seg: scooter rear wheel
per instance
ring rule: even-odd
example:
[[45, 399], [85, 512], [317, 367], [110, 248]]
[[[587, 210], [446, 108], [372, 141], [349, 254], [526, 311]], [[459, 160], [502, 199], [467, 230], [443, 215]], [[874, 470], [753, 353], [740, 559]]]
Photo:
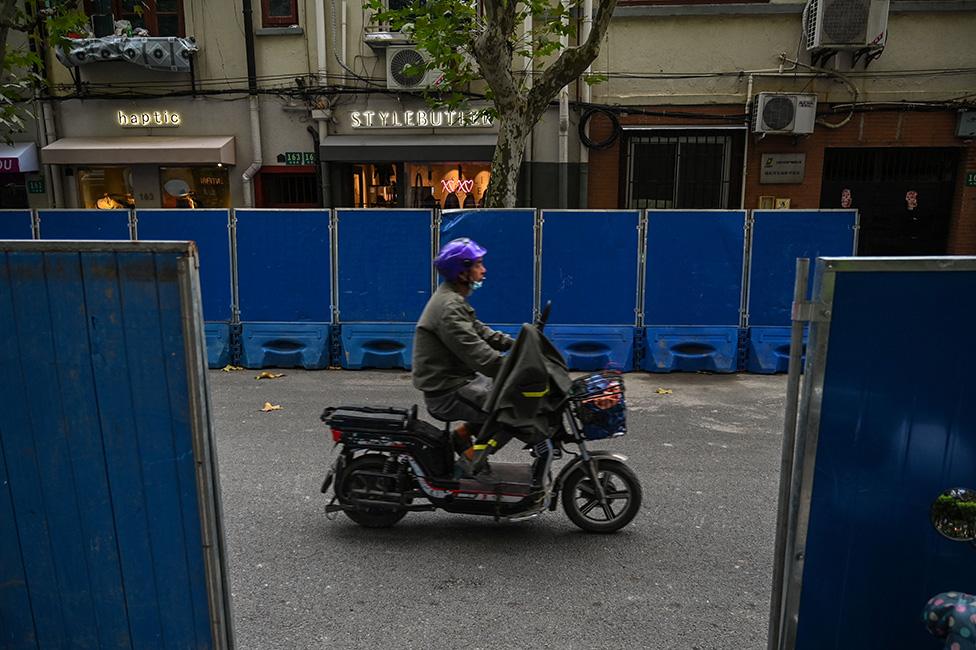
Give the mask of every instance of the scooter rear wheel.
[[[381, 455], [371, 454], [359, 457], [348, 463], [336, 482], [335, 493], [339, 503], [353, 508], [344, 510], [345, 515], [359, 525], [370, 528], [382, 528], [391, 527], [406, 515], [407, 511], [386, 506], [368, 506], [361, 503], [377, 497], [377, 493], [397, 493], [396, 478], [376, 476], [384, 471], [388, 458]], [[353, 497], [360, 503], [354, 503]]]
[[606, 503], [601, 505], [594, 481], [587, 466], [580, 466], [568, 476], [562, 488], [562, 503], [567, 516], [584, 531], [600, 533], [612, 533], [629, 524], [639, 511], [642, 500], [642, 489], [636, 474], [625, 464], [617, 460], [602, 458], [597, 461], [597, 476], [606, 497]]

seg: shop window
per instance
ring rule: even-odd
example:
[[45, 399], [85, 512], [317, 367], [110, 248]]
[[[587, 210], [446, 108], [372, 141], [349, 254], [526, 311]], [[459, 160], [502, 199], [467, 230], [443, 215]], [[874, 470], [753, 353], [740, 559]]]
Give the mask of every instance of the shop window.
[[313, 167], [272, 167], [263, 167], [256, 184], [257, 205], [261, 207], [274, 208], [311, 208], [320, 206], [318, 177]]
[[286, 27], [298, 24], [298, 13], [297, 0], [261, 0], [262, 16], [262, 23], [263, 27]]
[[133, 28], [143, 28], [147, 30], [150, 36], [184, 36], [184, 18], [182, 0], [85, 0], [85, 7], [88, 15], [101, 14], [110, 11], [116, 20], [125, 20], [130, 22]]
[[161, 202], [163, 208], [230, 208], [229, 174], [227, 168], [220, 166], [196, 166], [192, 167], [160, 167]]
[[401, 207], [414, 208], [433, 208], [450, 209], [483, 207], [487, 198], [486, 194], [490, 177], [490, 162], [391, 163], [363, 163], [351, 165], [352, 177], [352, 206], [362, 208]]
[[439, 207], [443, 209], [484, 207], [490, 174], [490, 162], [469, 162], [467, 163], [405, 163], [407, 189], [406, 196], [406, 207], [430, 208]]
[[399, 164], [385, 163], [373, 164], [365, 163], [353, 165], [353, 199], [355, 207], [366, 208], [398, 207], [399, 189], [397, 185]]
[[130, 167], [100, 167], [98, 168], [80, 168], [76, 174], [81, 205], [85, 208], [92, 209], [128, 209], [136, 207], [135, 199], [133, 193]]
[[0, 209], [23, 209], [29, 207], [29, 203], [28, 194], [26, 186], [26, 175], [22, 173], [12, 173], [8, 174], [0, 174]]
[[625, 200], [628, 208], [675, 209], [727, 209], [738, 205], [741, 158], [741, 137], [718, 133], [630, 136], [627, 148]]

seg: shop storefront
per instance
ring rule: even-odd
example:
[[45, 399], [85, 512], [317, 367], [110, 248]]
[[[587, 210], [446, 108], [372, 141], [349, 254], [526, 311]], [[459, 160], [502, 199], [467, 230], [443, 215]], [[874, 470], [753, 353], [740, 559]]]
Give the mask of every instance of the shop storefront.
[[45, 164], [55, 164], [68, 167], [75, 179], [78, 207], [110, 209], [145, 207], [184, 208], [231, 208], [229, 169], [236, 162], [233, 137], [139, 137], [90, 138], [63, 138], [42, 149], [42, 157]]
[[372, 104], [337, 114], [336, 134], [322, 140], [320, 158], [329, 165], [333, 206], [340, 207], [375, 208], [389, 207], [450, 209], [484, 207], [496, 137], [496, 126], [493, 120], [473, 110], [461, 111], [429, 108], [398, 103], [388, 106], [373, 98]]
[[29, 207], [29, 190], [28, 186], [29, 176], [39, 171], [37, 149], [35, 143], [0, 144], [0, 209], [23, 209]]
[[87, 113], [88, 132], [101, 134], [93, 137], [64, 137], [43, 148], [41, 152], [42, 163], [62, 166], [61, 178], [68, 204], [74, 207], [104, 209], [137, 208], [232, 208], [231, 169], [236, 164], [236, 144], [234, 135], [183, 135], [189, 121], [178, 109], [157, 107], [143, 110], [101, 110]]

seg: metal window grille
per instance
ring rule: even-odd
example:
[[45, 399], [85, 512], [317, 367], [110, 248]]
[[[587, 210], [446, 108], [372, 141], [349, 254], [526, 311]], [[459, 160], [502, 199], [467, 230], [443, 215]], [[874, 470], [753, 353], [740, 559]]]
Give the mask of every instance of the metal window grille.
[[825, 151], [824, 181], [861, 182], [950, 182], [954, 179], [958, 162], [958, 150], [949, 148], [830, 148]]
[[732, 160], [734, 136], [726, 134], [655, 134], [630, 136], [627, 151], [626, 203], [630, 209], [652, 208], [661, 209], [723, 209], [728, 207], [733, 188]]
[[297, 206], [305, 207], [319, 205], [317, 176], [313, 173], [293, 173], [289, 174], [265, 174], [262, 179], [265, 204], [280, 207]]

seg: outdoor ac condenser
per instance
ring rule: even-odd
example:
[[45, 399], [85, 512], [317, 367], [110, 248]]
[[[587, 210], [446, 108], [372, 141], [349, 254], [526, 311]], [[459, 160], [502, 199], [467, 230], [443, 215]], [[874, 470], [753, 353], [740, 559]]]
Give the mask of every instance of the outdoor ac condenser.
[[783, 134], [800, 135], [813, 133], [816, 116], [817, 98], [816, 94], [798, 94], [762, 92], [758, 94], [755, 104], [755, 112], [753, 118], [753, 132], [763, 134]]
[[420, 90], [434, 86], [441, 77], [440, 71], [434, 70], [423, 70], [426, 58], [420, 49], [415, 46], [389, 46], [386, 51], [387, 79], [387, 88], [397, 90]]
[[880, 48], [884, 46], [887, 33], [887, 25], [889, 9], [889, 0], [809, 0], [804, 10], [803, 19], [804, 39], [807, 50]]

